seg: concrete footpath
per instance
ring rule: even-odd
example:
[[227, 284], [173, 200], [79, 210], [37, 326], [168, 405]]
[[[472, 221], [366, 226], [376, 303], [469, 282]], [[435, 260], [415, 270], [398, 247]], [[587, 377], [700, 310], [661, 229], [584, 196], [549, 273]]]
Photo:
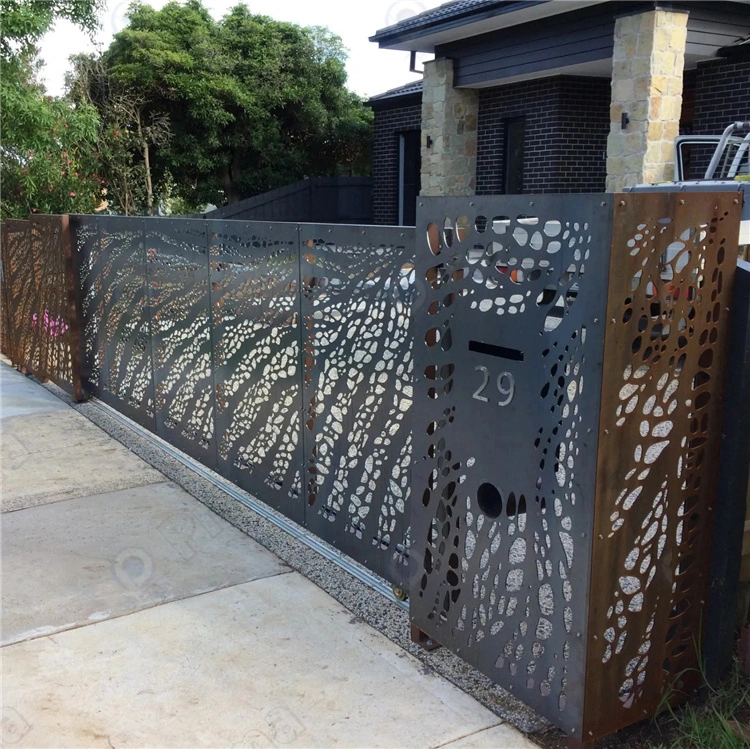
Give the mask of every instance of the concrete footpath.
[[430, 747], [518, 749], [535, 746], [514, 728], [357, 617], [313, 583], [223, 519], [43, 387], [0, 362], [2, 487], [2, 747], [35, 747]]

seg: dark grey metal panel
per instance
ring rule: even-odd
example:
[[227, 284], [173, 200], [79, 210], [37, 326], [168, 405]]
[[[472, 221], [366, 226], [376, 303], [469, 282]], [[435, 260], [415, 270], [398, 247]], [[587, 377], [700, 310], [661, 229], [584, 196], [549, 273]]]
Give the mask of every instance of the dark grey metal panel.
[[598, 425], [613, 196], [596, 195], [420, 198], [417, 221], [417, 276], [429, 286], [415, 323], [414, 462], [412, 476], [412, 557], [420, 569], [411, 582], [411, 621], [564, 729], [580, 731], [583, 715], [583, 693]]
[[70, 220], [73, 248], [74, 269], [76, 277], [76, 302], [80, 318], [81, 374], [83, 390], [91, 395], [101, 396], [102, 391], [100, 387], [102, 371], [105, 367], [105, 338], [101, 326], [103, 311], [102, 277], [100, 258], [98, 217], [93, 216], [71, 215]]
[[721, 458], [714, 523], [714, 542], [712, 556], [711, 585], [707, 609], [706, 632], [704, 639], [706, 672], [709, 682], [715, 682], [725, 675], [731, 665], [734, 646], [738, 587], [742, 557], [743, 535], [747, 511], [746, 502], [749, 476], [750, 452], [747, 418], [750, 413], [750, 263], [738, 261], [733, 299], [729, 362], [726, 384]]
[[436, 49], [436, 56], [454, 59], [454, 86], [470, 86], [529, 73], [541, 72], [579, 63], [608, 59], [613, 49], [615, 15], [624, 3], [608, 3], [603, 7], [583, 10], [481, 35], [441, 46]]
[[[146, 428], [155, 430], [154, 409], [154, 387], [151, 363], [151, 345], [143, 227], [143, 220], [135, 217], [109, 217], [96, 219], [78, 219], [76, 260], [83, 274], [80, 280], [83, 303], [83, 324], [86, 350], [84, 387], [91, 393]], [[98, 226], [98, 241], [94, 235], [94, 220]]]
[[215, 407], [206, 227], [205, 220], [169, 219], [145, 219], [146, 253], [151, 315], [157, 434], [210, 468], [216, 468], [216, 445], [214, 421]]
[[303, 522], [301, 415], [302, 407], [299, 308], [299, 230], [296, 224], [270, 224], [232, 221], [208, 221], [214, 352], [214, 374], [217, 398], [216, 425], [219, 473], [299, 523]]
[[411, 438], [407, 416], [412, 403], [412, 309], [416, 292], [413, 261], [414, 229], [304, 225], [300, 227], [301, 248], [305, 473], [303, 481], [307, 506], [307, 526], [311, 531], [392, 582], [403, 586], [408, 575], [408, 537], [409, 467], [411, 459]]

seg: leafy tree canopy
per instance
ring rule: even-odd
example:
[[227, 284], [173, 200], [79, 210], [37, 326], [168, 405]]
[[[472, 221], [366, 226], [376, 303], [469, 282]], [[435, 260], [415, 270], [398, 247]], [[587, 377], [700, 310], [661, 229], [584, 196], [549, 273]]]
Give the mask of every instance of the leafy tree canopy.
[[36, 81], [38, 66], [36, 43], [57, 18], [66, 18], [91, 32], [96, 26], [96, 13], [101, 0], [47, 0], [36, 2], [17, 0], [0, 0], [2, 35], [0, 39], [0, 109], [2, 113], [1, 174], [3, 191], [0, 212], [1, 217], [27, 217], [31, 213], [91, 212], [100, 201], [100, 187], [94, 141], [98, 118], [96, 110], [89, 106], [74, 107], [66, 100], [45, 96], [44, 87]]
[[2, 35], [0, 41], [0, 55], [4, 64], [22, 56], [32, 54], [36, 51], [35, 45], [39, 40], [51, 27], [57, 18], [68, 19], [88, 32], [93, 32], [98, 26], [97, 13], [102, 4], [102, 0], [0, 0], [0, 12], [2, 20]]
[[174, 177], [176, 194], [193, 204], [232, 202], [306, 177], [367, 171], [370, 146], [371, 114], [358, 97], [346, 89], [345, 51], [339, 38], [322, 28], [306, 28], [253, 14], [243, 5], [236, 6], [221, 21], [215, 21], [199, 0], [190, 0], [182, 5], [173, 1], [158, 11], [137, 2], [130, 6], [129, 26], [119, 33], [101, 59], [113, 80], [140, 93], [153, 113], [168, 117], [172, 138], [153, 152], [153, 168], [157, 181], [167, 172]]

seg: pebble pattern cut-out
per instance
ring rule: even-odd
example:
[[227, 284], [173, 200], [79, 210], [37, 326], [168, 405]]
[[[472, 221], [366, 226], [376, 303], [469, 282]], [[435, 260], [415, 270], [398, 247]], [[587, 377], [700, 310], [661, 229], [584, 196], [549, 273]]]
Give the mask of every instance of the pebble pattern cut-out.
[[157, 424], [157, 430], [194, 457], [211, 467], [216, 467], [216, 453], [214, 431], [214, 399], [212, 336], [205, 223], [173, 218], [167, 225], [169, 232], [161, 231], [158, 224], [151, 229], [151, 222], [146, 222], [146, 252], [150, 299]]
[[622, 231], [614, 235], [602, 406], [597, 523], [593, 565], [612, 570], [613, 580], [593, 593], [597, 600], [590, 630], [589, 669], [602, 668], [611, 689], [592, 689], [591, 698], [598, 700], [595, 712], [611, 731], [654, 712], [668, 693], [676, 700], [696, 686], [702, 608], [709, 574], [712, 515], [721, 427], [720, 405], [728, 323], [726, 306], [736, 260], [737, 212], [732, 195], [679, 194], [680, 201], [664, 195], [627, 195], [619, 208]]
[[68, 292], [71, 269], [66, 261], [64, 216], [32, 215], [29, 220], [10, 219], [3, 222], [0, 243], [2, 274], [2, 332], [0, 333], [3, 353], [17, 366], [43, 380], [50, 379], [70, 392], [80, 389], [80, 382], [74, 382], [72, 352], [76, 344], [68, 300]]
[[[598, 391], [600, 381], [603, 326], [605, 295], [593, 293], [606, 283], [610, 204], [584, 195], [576, 210], [563, 211], [562, 200], [548, 195], [538, 207], [521, 198], [475, 199], [469, 215], [469, 199], [439, 199], [430, 214], [450, 206], [455, 215], [468, 214], [468, 221], [442, 216], [417, 233], [417, 270], [427, 283], [427, 316], [417, 319], [414, 498], [413, 549], [421, 568], [411, 587], [411, 605], [416, 625], [559, 724], [572, 728], [581, 717], [575, 712], [582, 699], [583, 667], [580, 636], [585, 626], [590, 538], [585, 520], [593, 504]], [[518, 351], [514, 362], [498, 356], [470, 357], [470, 340]], [[497, 378], [504, 369], [514, 375], [513, 397], [508, 401], [508, 376]], [[492, 204], [502, 206], [503, 214], [492, 212]], [[477, 390], [486, 371], [486, 388]]]
[[417, 292], [413, 259], [413, 235], [410, 231], [389, 244], [379, 241], [379, 231], [343, 227], [336, 229], [303, 226], [301, 236], [302, 258], [302, 305], [305, 465], [305, 485], [308, 527], [326, 540], [331, 540], [391, 581], [404, 586], [409, 572], [409, 537], [407, 509], [410, 497], [411, 432], [407, 418], [413, 402], [413, 340], [412, 309]]
[[413, 307], [421, 301], [414, 268], [414, 230], [400, 227], [356, 227], [206, 220], [79, 217], [76, 230], [85, 326], [87, 389], [234, 482], [395, 584], [407, 588], [410, 571], [408, 503], [410, 494], [411, 432], [407, 418], [413, 401]]
[[83, 369], [89, 391], [107, 403], [150, 429], [155, 430], [154, 382], [151, 357], [151, 328], [146, 274], [143, 219], [108, 217], [104, 219], [84, 219], [76, 230], [84, 350]]
[[302, 467], [298, 236], [296, 225], [281, 224], [265, 227], [233, 221], [209, 223], [212, 310], [214, 331], [214, 357], [217, 405], [216, 424], [220, 470], [246, 489], [261, 496], [289, 516], [300, 522], [304, 519], [301, 479]]

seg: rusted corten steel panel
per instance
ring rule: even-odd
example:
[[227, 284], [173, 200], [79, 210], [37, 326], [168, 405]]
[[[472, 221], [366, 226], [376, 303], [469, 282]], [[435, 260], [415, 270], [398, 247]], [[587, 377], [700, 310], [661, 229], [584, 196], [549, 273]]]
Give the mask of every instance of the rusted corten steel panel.
[[598, 737], [657, 713], [660, 706], [681, 701], [700, 683], [700, 641], [708, 591], [714, 506], [720, 446], [723, 391], [727, 362], [730, 304], [735, 271], [741, 205], [736, 193], [654, 193], [617, 196], [611, 255], [599, 440], [586, 672], [584, 739]]
[[35, 302], [33, 286], [27, 287], [23, 282], [34, 275], [30, 260], [31, 232], [31, 225], [29, 221], [19, 220], [8, 220], [3, 225], [2, 248], [3, 280], [3, 307], [7, 314], [3, 334], [2, 351], [15, 364], [19, 366], [24, 357], [21, 351], [21, 320], [31, 320], [32, 313], [31, 309]]
[[52, 380], [80, 400], [82, 396], [80, 377], [75, 299], [75, 287], [67, 216], [33, 216], [30, 221], [10, 220], [5, 223], [2, 242], [4, 319], [3, 326], [3, 350], [15, 365], [43, 380]]
[[8, 240], [8, 231], [7, 226], [4, 222], [0, 227], [0, 289], [2, 293], [0, 297], [0, 350], [7, 355], [7, 349], [9, 345], [10, 331], [9, 319], [10, 309], [7, 287], [5, 285], [5, 275], [4, 268], [6, 260], [5, 254]]

